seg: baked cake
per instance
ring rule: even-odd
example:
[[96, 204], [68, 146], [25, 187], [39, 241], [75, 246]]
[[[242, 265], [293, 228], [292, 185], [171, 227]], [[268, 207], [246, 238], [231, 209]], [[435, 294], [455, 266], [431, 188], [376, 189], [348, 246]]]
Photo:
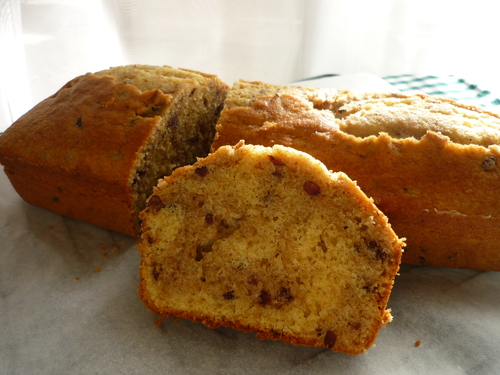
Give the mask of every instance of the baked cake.
[[407, 239], [402, 263], [500, 271], [500, 202], [495, 193], [500, 187], [500, 116], [482, 109], [461, 104], [455, 101], [423, 95], [362, 93], [288, 86], [276, 86], [258, 82], [241, 81], [235, 84], [227, 98], [217, 128], [217, 135], [211, 150], [216, 150], [223, 145], [233, 145], [242, 139], [248, 144], [272, 145], [281, 144], [306, 152], [320, 160], [331, 170], [344, 172], [357, 183], [360, 187], [388, 217], [396, 234]]
[[177, 167], [195, 162], [196, 158], [208, 155], [215, 131], [215, 125], [229, 88], [215, 76], [189, 70], [141, 65], [129, 65], [83, 75], [71, 80], [55, 94], [40, 103], [14, 123], [0, 138], [0, 161], [5, 167], [5, 171], [17, 192], [28, 202], [55, 212], [136, 237], [140, 229], [138, 215], [159, 178], [169, 174]]
[[350, 354], [360, 354], [372, 346], [381, 327], [391, 320], [391, 314], [386, 308], [394, 279], [399, 267], [403, 243], [394, 233], [384, 215], [344, 173], [330, 173], [324, 165], [307, 154], [282, 146], [268, 147], [245, 145], [241, 142], [234, 146], [225, 146], [193, 165], [178, 168], [172, 175], [160, 180], [141, 215], [142, 225], [140, 280], [140, 297], [155, 314], [184, 318], [202, 323], [211, 328], [225, 326], [256, 333], [262, 339], [282, 340], [295, 345], [323, 347]]

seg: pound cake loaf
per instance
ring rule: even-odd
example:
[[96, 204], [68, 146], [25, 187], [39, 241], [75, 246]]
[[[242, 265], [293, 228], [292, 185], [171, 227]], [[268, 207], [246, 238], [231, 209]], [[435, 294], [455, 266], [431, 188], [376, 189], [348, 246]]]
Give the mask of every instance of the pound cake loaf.
[[245, 145], [241, 142], [234, 146], [225, 146], [191, 166], [182, 167], [160, 181], [141, 216], [143, 231], [139, 249], [141, 253], [139, 296], [155, 314], [183, 318], [202, 323], [211, 328], [224, 326], [255, 333], [262, 339], [280, 340], [297, 345], [323, 347], [353, 355], [365, 352], [374, 342], [380, 328], [392, 319], [387, 303], [400, 262], [403, 243], [394, 233], [383, 214], [344, 173], [330, 173], [324, 165], [307, 154], [282, 146], [268, 147]]
[[247, 143], [269, 146], [280, 144], [306, 152], [320, 160], [331, 170], [344, 172], [357, 183], [360, 187], [388, 217], [394, 230], [398, 235], [407, 239], [402, 263], [410, 264], [500, 271], [500, 201], [495, 194], [500, 188], [500, 115], [450, 100], [422, 95], [359, 93], [321, 89], [275, 86], [259, 82], [236, 82], [227, 98], [217, 128], [216, 139], [211, 150], [216, 150], [223, 145], [232, 145], [242, 139]]
[[71, 80], [55, 94], [40, 103], [14, 123], [0, 138], [0, 162], [17, 192], [28, 202], [55, 212], [129, 235], [138, 236], [140, 225], [138, 216], [158, 179], [169, 174], [177, 167], [195, 162], [197, 157], [207, 156], [213, 139], [217, 120], [229, 87], [213, 75], [165, 66], [128, 65], [83, 75]]

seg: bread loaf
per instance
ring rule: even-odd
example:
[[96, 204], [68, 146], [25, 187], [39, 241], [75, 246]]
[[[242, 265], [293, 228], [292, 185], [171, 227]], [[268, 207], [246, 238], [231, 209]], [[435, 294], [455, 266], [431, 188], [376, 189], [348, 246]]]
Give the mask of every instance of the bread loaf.
[[159, 182], [141, 215], [143, 228], [141, 241], [140, 294], [147, 306], [156, 314], [186, 318], [214, 328], [224, 326], [254, 332], [262, 339], [282, 340], [291, 344], [331, 348], [335, 351], [351, 354], [360, 354], [373, 344], [381, 327], [391, 320], [391, 314], [386, 308], [396, 273], [399, 267], [403, 244], [394, 233], [383, 214], [344, 173], [329, 173], [324, 165], [307, 154], [282, 146], [270, 148], [239, 143], [235, 147], [226, 146], [192, 165], [179, 168]]
[[306, 152], [320, 160], [331, 170], [344, 172], [357, 182], [360, 187], [388, 217], [396, 233], [408, 240], [402, 263], [500, 271], [500, 200], [495, 196], [500, 186], [500, 117], [496, 114], [450, 100], [422, 95], [359, 93], [321, 89], [275, 86], [259, 82], [236, 82], [228, 97], [217, 127], [217, 135], [211, 150], [216, 150], [223, 145], [232, 145], [243, 139], [246, 143], [269, 146], [280, 144]]
[[140, 227], [138, 216], [159, 177], [170, 174], [176, 167], [195, 162], [196, 158], [207, 155], [215, 132], [214, 127], [229, 87], [215, 76], [188, 70], [141, 65], [132, 65], [113, 68], [95, 73], [89, 73], [71, 80], [55, 94], [40, 103], [14, 123], [0, 138], [0, 162], [17, 192], [28, 202], [58, 213], [137, 237]]

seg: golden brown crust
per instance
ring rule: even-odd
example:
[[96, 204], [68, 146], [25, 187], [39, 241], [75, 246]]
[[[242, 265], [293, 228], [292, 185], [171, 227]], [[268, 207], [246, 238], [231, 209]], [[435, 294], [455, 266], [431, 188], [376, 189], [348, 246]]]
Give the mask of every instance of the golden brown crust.
[[88, 73], [69, 82], [54, 95], [41, 102], [9, 128], [1, 137], [1, 162], [18, 193], [28, 202], [64, 215], [91, 222], [104, 227], [133, 235], [134, 218], [131, 213], [132, 202], [130, 180], [131, 172], [136, 161], [137, 153], [161, 118], [150, 112], [153, 105], [164, 109], [172, 97], [158, 91], [142, 92], [134, 86], [116, 82], [112, 77], [101, 77]]
[[[293, 95], [265, 96], [257, 98], [247, 107], [226, 107], [217, 126], [218, 132], [212, 149], [244, 139], [247, 143], [267, 145], [282, 144], [308, 153], [320, 160], [330, 169], [347, 173], [363, 190], [389, 218], [397, 235], [407, 238], [407, 244], [402, 263], [484, 270], [500, 270], [500, 252], [497, 247], [500, 237], [500, 204], [494, 192], [500, 187], [500, 152], [495, 135], [498, 115], [448, 100], [443, 102], [453, 107], [447, 108], [450, 118], [465, 115], [453, 113], [455, 106], [473, 112], [466, 115], [472, 118], [476, 116], [484, 123], [492, 122], [491, 137], [487, 133], [482, 139], [488, 146], [457, 143], [436, 132], [428, 131], [420, 138], [410, 137], [396, 138], [387, 134], [356, 136], [342, 130], [349, 115], [345, 108], [356, 107], [356, 98], [375, 100], [389, 98], [412, 98], [402, 94], [370, 94], [362, 95], [341, 91], [337, 100], [327, 102], [321, 107], [313, 107]], [[430, 105], [440, 105], [444, 100], [420, 95]], [[356, 108], [368, 125], [375, 115], [363, 112]], [[461, 133], [450, 137], [463, 138]]]
[[143, 226], [139, 292], [143, 301], [157, 315], [179, 317], [202, 323], [211, 328], [224, 326], [255, 333], [261, 339], [281, 340], [296, 345], [324, 347], [350, 354], [358, 354], [368, 349], [376, 339], [379, 329], [392, 319], [386, 307], [401, 258], [403, 242], [392, 231], [385, 216], [346, 175], [329, 173], [323, 165], [308, 155], [286, 147], [265, 148], [260, 146], [246, 146], [239, 142], [235, 147], [224, 147], [193, 165], [177, 169], [172, 175], [160, 181], [141, 216]]
[[[0, 138], [0, 161], [17, 192], [28, 202], [55, 212], [133, 236], [138, 235], [138, 202], [143, 192], [137, 190], [137, 180], [144, 173], [150, 173], [153, 158], [152, 150], [161, 154], [176, 147], [181, 142], [176, 139], [182, 131], [194, 140], [184, 143], [186, 148], [206, 150], [195, 156], [207, 155], [208, 147], [197, 143], [205, 142], [205, 135], [200, 136], [196, 131], [208, 131], [215, 118], [212, 110], [204, 123], [200, 120], [182, 128], [180, 118], [189, 107], [183, 98], [205, 86], [218, 86], [207, 89], [215, 92], [220, 89], [219, 100], [223, 100], [228, 87], [213, 76], [205, 76], [176, 69], [138, 65], [112, 68], [95, 74], [89, 73], [71, 80], [55, 94], [41, 102], [12, 125]], [[172, 162], [165, 157], [162, 164], [172, 163], [173, 168], [184, 162], [181, 157]], [[172, 154], [189, 154], [180, 145], [178, 150], [172, 150]], [[172, 169], [158, 168], [158, 172], [170, 173]], [[153, 186], [159, 176], [149, 176]], [[145, 89], [140, 89], [138, 85], [145, 82], [149, 85], [142, 84]]]
[[[86, 176], [91, 179], [96, 177], [120, 188], [129, 181], [126, 180], [136, 157], [136, 152], [148, 137], [160, 117], [151, 112], [151, 107], [156, 106], [161, 109], [168, 105], [171, 97], [157, 90], [143, 93], [134, 86], [116, 82], [112, 77], [99, 77], [89, 73], [71, 81], [54, 95], [38, 104], [35, 110], [30, 111], [6, 131], [2, 138], [2, 158], [15, 158], [29, 161], [34, 160], [41, 168], [52, 168], [63, 165], [62, 171], [71, 174]], [[48, 137], [53, 137], [56, 141], [46, 145]], [[136, 120], [133, 127], [129, 123], [132, 119]], [[109, 123], [117, 124], [111, 130]], [[95, 185], [94, 189], [101, 188]]]

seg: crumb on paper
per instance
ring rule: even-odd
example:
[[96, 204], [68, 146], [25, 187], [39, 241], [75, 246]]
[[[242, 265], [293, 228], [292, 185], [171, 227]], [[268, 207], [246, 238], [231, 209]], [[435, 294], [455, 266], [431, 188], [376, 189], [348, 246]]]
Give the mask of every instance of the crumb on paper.
[[106, 245], [105, 247], [104, 245], [99, 248], [102, 252], [103, 251], [106, 249]]
[[420, 340], [416, 340], [414, 345], [415, 347], [419, 347], [421, 343], [421, 341]]
[[100, 272], [101, 270], [101, 269], [98, 265], [95, 269], [96, 272]]
[[160, 316], [155, 323], [155, 326], [158, 327], [161, 325], [165, 317], [166, 316]]
[[76, 280], [80, 280], [80, 277], [76, 276], [75, 278]]

